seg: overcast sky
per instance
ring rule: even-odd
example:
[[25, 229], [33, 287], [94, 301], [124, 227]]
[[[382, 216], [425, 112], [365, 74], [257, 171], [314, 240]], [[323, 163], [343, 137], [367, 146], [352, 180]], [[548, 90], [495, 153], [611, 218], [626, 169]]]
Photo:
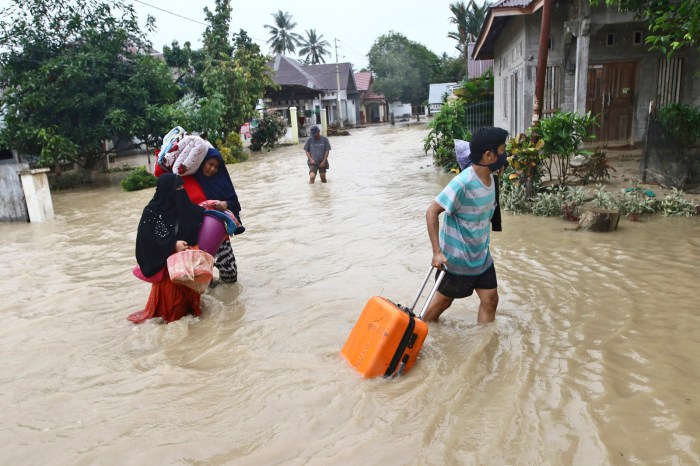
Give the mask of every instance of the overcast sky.
[[[313, 29], [331, 44], [332, 56], [325, 62], [335, 62], [334, 39], [338, 38], [338, 61], [351, 62], [356, 70], [367, 66], [366, 55], [376, 38], [392, 30], [403, 34], [411, 40], [422, 44], [439, 56], [444, 52], [453, 57], [457, 55], [454, 40], [447, 38], [447, 33], [455, 28], [449, 21], [451, 14], [448, 5], [456, 0], [358, 0], [343, 2], [336, 1], [282, 0], [255, 0], [243, 2], [234, 0], [232, 6], [231, 32], [236, 32], [243, 28], [260, 47], [263, 53], [269, 53], [269, 33], [264, 24], [274, 24], [272, 14], [280, 10], [291, 13], [292, 19], [297, 25], [294, 31], [305, 37], [305, 30]], [[156, 32], [150, 37], [157, 51], [176, 40], [181, 44], [189, 40], [195, 49], [202, 46], [201, 37], [205, 28], [204, 7], [214, 10], [214, 0], [131, 0], [143, 25], [148, 14], [156, 18]], [[189, 18], [185, 19], [168, 13], [164, 10]]]

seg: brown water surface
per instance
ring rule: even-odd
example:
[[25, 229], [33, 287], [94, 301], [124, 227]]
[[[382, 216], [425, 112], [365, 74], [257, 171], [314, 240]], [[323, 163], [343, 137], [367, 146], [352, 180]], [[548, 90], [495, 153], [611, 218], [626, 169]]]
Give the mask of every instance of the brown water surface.
[[2, 318], [0, 378], [0, 463], [11, 465], [57, 464], [416, 465], [511, 465], [700, 464], [700, 308], [699, 303], [700, 219], [657, 218], [639, 223], [621, 220], [619, 231], [610, 234], [578, 233], [562, 220], [505, 214], [503, 232], [493, 234], [492, 247], [499, 278], [500, 305], [495, 325], [475, 326], [477, 298], [458, 301], [430, 331], [418, 362], [411, 372], [398, 380], [361, 380], [338, 355], [367, 298], [378, 293], [401, 303], [410, 302], [427, 269], [431, 255], [424, 222], [424, 210], [451, 177], [436, 170], [420, 149], [425, 126], [352, 129], [352, 136], [332, 138], [330, 183], [308, 185], [302, 146], [280, 148], [228, 167], [241, 200], [247, 233], [233, 239], [240, 270], [240, 283], [210, 289], [203, 297], [203, 315], [166, 325], [156, 320], [134, 326], [125, 317], [145, 305], [150, 286], [131, 276], [136, 224], [154, 190], [126, 193], [116, 184], [54, 194], [55, 221], [43, 224], [0, 224]]

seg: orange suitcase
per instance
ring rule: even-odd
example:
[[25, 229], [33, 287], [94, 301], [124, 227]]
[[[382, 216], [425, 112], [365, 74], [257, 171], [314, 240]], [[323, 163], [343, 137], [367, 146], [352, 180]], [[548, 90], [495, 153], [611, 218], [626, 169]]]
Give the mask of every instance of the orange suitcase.
[[445, 274], [441, 271], [431, 292], [418, 317], [412, 312], [433, 272], [431, 267], [412, 305], [408, 308], [394, 303], [382, 297], [376, 296], [369, 299], [341, 351], [342, 355], [350, 365], [360, 372], [365, 379], [377, 376], [392, 377], [408, 372], [414, 364], [428, 332], [428, 326], [421, 319]]

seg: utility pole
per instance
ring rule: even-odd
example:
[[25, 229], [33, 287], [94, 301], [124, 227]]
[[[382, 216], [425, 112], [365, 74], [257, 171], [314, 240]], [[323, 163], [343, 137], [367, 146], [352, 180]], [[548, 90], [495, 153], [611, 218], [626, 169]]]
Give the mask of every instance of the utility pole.
[[[540, 33], [539, 52], [536, 73], [536, 81], [532, 121], [532, 126], [538, 127], [542, 116], [544, 91], [548, 57], [548, 50], [550, 34], [551, 20], [551, 15], [553, 7], [553, 0], [544, 0], [542, 10]], [[537, 138], [538, 131], [533, 131], [533, 139]]]
[[337, 44], [338, 40], [335, 37], [335, 44], [336, 64], [336, 68], [337, 90], [337, 113], [339, 121], [340, 126], [341, 130], [344, 126], [341, 112], [340, 79], [338, 59], [338, 48]]

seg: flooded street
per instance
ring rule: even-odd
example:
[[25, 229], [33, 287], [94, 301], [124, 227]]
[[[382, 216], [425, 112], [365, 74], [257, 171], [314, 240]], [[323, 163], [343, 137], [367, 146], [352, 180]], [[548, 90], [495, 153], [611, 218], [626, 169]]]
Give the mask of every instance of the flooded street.
[[137, 222], [154, 189], [128, 193], [117, 185], [53, 194], [56, 221], [43, 224], [0, 224], [2, 319], [0, 464], [379, 465], [515, 465], [700, 464], [700, 308], [697, 294], [700, 281], [700, 218], [657, 218], [637, 223], [621, 219], [619, 231], [607, 234], [577, 232], [563, 220], [504, 214], [503, 231], [492, 234], [492, 250], [498, 274], [500, 301], [495, 324], [476, 327], [477, 297], [457, 301], [430, 330], [417, 364], [404, 378], [362, 380], [338, 354], [368, 297], [379, 294], [405, 305], [411, 302], [432, 258], [423, 213], [452, 175], [440, 173], [421, 149], [426, 126], [353, 129], [349, 137], [331, 137], [329, 183], [309, 185], [302, 145], [252, 155], [249, 161], [228, 167], [242, 204], [246, 233], [232, 240], [239, 267], [239, 283], [211, 288], [203, 297], [203, 315], [165, 325], [158, 319], [136, 326], [125, 318], [145, 305], [151, 286], [132, 277]]

